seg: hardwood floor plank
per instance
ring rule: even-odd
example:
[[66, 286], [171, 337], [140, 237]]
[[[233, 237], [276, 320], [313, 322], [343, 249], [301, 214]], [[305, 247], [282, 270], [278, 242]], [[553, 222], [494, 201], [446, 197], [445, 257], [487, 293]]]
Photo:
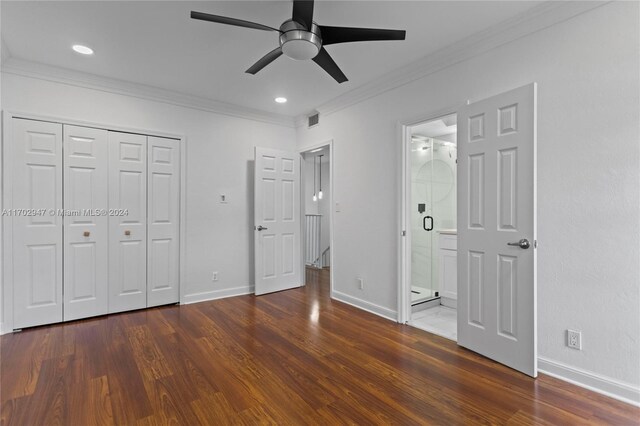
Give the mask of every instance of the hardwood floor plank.
[[146, 325], [138, 325], [140, 326], [129, 327], [126, 332], [133, 355], [135, 361], [142, 376], [145, 380], [151, 381], [174, 374], [156, 345], [151, 332]]
[[111, 399], [109, 389], [108, 381], [106, 376], [91, 379], [79, 388], [83, 391], [77, 392], [71, 392], [71, 396], [69, 400], [69, 420], [68, 424], [75, 425], [109, 425], [114, 423]]
[[143, 382], [142, 377], [132, 351], [130, 347], [125, 343], [112, 345], [106, 348], [104, 356], [107, 356], [107, 375], [114, 419], [116, 424], [135, 424], [139, 418], [143, 418], [153, 414], [151, 405], [148, 398]]
[[34, 425], [65, 425], [70, 415], [69, 395], [65, 381], [66, 374], [72, 357], [62, 357], [43, 361], [41, 371], [35, 391], [29, 400], [28, 410]]
[[[50, 341], [50, 331], [48, 330], [43, 333], [30, 330], [29, 331], [18, 333], [14, 335], [8, 335], [2, 336], [2, 340], [9, 340], [12, 344], [6, 344], [7, 348], [2, 351], [2, 359], [6, 361], [2, 363], [0, 369], [0, 384], [4, 398], [15, 398], [27, 395], [32, 395], [35, 390], [39, 377], [42, 364], [46, 354], [47, 346]], [[28, 353], [28, 357], [23, 355]]]
[[328, 270], [308, 270], [306, 287], [258, 297], [243, 296], [184, 306], [173, 305], [32, 329], [0, 337], [0, 425], [131, 425], [200, 424], [231, 425], [275, 424], [279, 425], [390, 424], [498, 424], [521, 425], [598, 424], [627, 425], [640, 424], [640, 409], [547, 376], [535, 380], [467, 350], [446, 339], [384, 319], [329, 298]]
[[231, 425], [237, 417], [237, 414], [225, 397], [222, 392], [214, 392], [216, 393], [205, 394], [199, 399], [191, 403], [192, 408], [200, 424], [211, 425]]

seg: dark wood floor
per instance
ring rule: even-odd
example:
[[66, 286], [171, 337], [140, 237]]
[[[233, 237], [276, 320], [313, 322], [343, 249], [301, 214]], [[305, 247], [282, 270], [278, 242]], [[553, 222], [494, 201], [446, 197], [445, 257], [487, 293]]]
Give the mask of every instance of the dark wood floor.
[[544, 375], [535, 380], [469, 352], [450, 341], [407, 326], [402, 326], [329, 299], [326, 271], [309, 273], [310, 284], [303, 288], [260, 297], [244, 296], [184, 306], [171, 306], [28, 330], [1, 338], [1, 421], [3, 425], [185, 424], [403, 424], [635, 424], [640, 417], [640, 410]]

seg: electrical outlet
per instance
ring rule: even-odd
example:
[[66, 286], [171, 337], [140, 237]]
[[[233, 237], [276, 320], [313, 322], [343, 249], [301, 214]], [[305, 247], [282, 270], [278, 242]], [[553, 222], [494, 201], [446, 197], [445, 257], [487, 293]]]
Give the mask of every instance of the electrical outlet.
[[361, 290], [365, 289], [364, 288], [364, 280], [361, 278], [357, 278], [358, 288]]
[[573, 330], [568, 329], [567, 332], [567, 346], [574, 349], [581, 350], [582, 350], [581, 337], [581, 332]]
[[212, 281], [218, 281], [218, 272], [216, 271], [214, 272], [212, 272]]

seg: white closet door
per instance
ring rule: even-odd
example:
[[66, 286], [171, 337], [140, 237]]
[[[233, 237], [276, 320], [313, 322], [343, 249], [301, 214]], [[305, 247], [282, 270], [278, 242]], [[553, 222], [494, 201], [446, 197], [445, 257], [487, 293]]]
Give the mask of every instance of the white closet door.
[[147, 274], [148, 281], [147, 290], [147, 307], [179, 302], [179, 216], [180, 184], [180, 149], [178, 140], [154, 137], [148, 137], [148, 217]]
[[108, 303], [107, 279], [108, 261], [108, 219], [107, 215], [108, 203], [108, 134], [106, 130], [64, 125], [64, 208], [67, 213], [64, 218], [64, 321], [106, 314]]
[[108, 310], [111, 313], [147, 307], [146, 275], [147, 243], [146, 229], [147, 205], [147, 196], [146, 192], [147, 180], [146, 166], [147, 160], [147, 136], [115, 132], [109, 132], [109, 208], [112, 214], [109, 218], [109, 299]]
[[58, 209], [62, 209], [62, 124], [18, 119], [12, 119], [14, 148], [13, 167], [13, 209], [34, 209], [23, 213], [37, 213], [33, 215], [14, 215], [13, 224], [14, 328], [20, 328], [63, 321], [62, 268], [62, 217], [58, 215]]

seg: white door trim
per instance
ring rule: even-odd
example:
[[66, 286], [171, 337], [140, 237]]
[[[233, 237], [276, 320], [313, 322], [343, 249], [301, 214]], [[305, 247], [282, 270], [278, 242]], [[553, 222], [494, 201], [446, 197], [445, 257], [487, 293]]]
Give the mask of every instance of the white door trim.
[[411, 268], [411, 242], [410, 211], [408, 204], [410, 198], [411, 184], [410, 180], [409, 151], [408, 146], [411, 140], [410, 127], [456, 113], [463, 103], [462, 102], [405, 120], [398, 122], [397, 127], [399, 144], [398, 145], [398, 168], [399, 172], [398, 181], [398, 199], [395, 203], [398, 207], [397, 243], [398, 249], [398, 266], [397, 270], [398, 284], [397, 298], [398, 302], [397, 312], [397, 322], [404, 324], [409, 323], [411, 316], [410, 286]]
[[[329, 146], [329, 161], [330, 168], [329, 175], [329, 188], [330, 216], [329, 220], [330, 232], [330, 297], [334, 299], [334, 255], [335, 251], [334, 240], [334, 218], [335, 214], [334, 181], [334, 142], [332, 138], [323, 142], [316, 143], [299, 147], [298, 151], [302, 159], [302, 153], [326, 146]], [[300, 213], [301, 215], [301, 220], [302, 250], [306, 245], [304, 228], [304, 210], [301, 205]], [[304, 255], [301, 257], [302, 269], [302, 283], [306, 286], [306, 275], [305, 270]], [[304, 196], [304, 187], [305, 189], [304, 174], [301, 169], [301, 183], [300, 188], [301, 194], [300, 201]], [[303, 163], [300, 161], [301, 167]]]
[[[13, 110], [3, 110], [2, 115], [2, 148], [0, 152], [0, 174], [2, 178], [2, 194], [0, 210], [13, 208], [12, 180], [13, 136], [12, 118], [18, 118], [50, 122], [129, 133], [141, 134], [147, 136], [155, 136], [180, 140], [181, 167], [180, 174], [180, 272], [180, 304], [185, 303], [186, 261], [186, 202], [186, 184], [187, 138], [183, 135], [153, 130], [79, 120], [67, 117], [43, 115]], [[13, 273], [12, 268], [13, 260], [11, 247], [13, 239], [12, 230], [13, 222], [10, 216], [0, 218], [2, 222], [0, 236], [2, 240], [0, 256], [1, 261], [0, 286], [0, 335], [13, 331], [13, 285], [8, 286], [4, 283], [13, 283]]]

